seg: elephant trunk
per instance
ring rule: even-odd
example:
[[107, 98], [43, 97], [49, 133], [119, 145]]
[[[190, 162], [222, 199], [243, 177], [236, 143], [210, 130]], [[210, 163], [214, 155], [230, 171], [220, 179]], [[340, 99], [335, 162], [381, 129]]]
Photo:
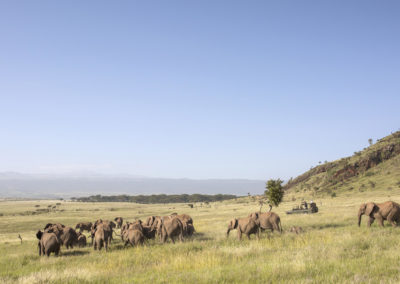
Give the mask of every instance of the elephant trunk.
[[358, 226], [360, 226], [361, 222], [361, 218], [363, 214], [361, 213], [363, 212], [359, 212], [358, 215]]
[[226, 235], [227, 233], [227, 237], [229, 237], [229, 235], [231, 228], [228, 228]]

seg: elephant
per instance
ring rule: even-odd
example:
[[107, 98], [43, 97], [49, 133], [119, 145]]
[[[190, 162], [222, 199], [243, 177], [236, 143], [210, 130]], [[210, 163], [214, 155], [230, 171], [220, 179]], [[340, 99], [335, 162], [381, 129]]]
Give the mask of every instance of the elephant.
[[186, 222], [188, 224], [193, 224], [193, 219], [191, 218], [192, 217], [186, 214], [181, 214], [179, 215], [172, 215], [170, 216], [174, 216], [180, 219], [182, 223], [183, 222]]
[[191, 237], [196, 231], [193, 225], [194, 224], [187, 224], [185, 229], [184, 227], [184, 237]]
[[67, 249], [72, 248], [73, 248], [74, 245], [78, 243], [78, 236], [76, 232], [73, 228], [69, 227], [65, 227], [61, 229], [61, 227], [60, 227], [56, 224], [46, 229], [45, 232], [52, 233], [54, 233], [57, 237], [62, 245], [66, 246]]
[[138, 220], [134, 222], [129, 224], [128, 229], [134, 229], [138, 230], [143, 231], [142, 221], [140, 220]]
[[194, 232], [195, 230], [193, 224], [193, 220], [189, 215], [185, 214], [179, 214], [181, 215], [175, 214], [177, 215], [171, 215], [172, 217], [174, 216], [179, 219], [182, 223], [184, 232], [184, 236], [191, 236]]
[[109, 225], [111, 229], [113, 229], [117, 227], [117, 226], [113, 221], [105, 220], [101, 222], [104, 224]]
[[143, 245], [145, 239], [144, 235], [140, 230], [136, 229], [128, 229], [125, 233], [125, 245], [123, 246], [128, 246], [126, 245], [130, 244], [133, 246]]
[[156, 235], [156, 229], [149, 226], [142, 226], [143, 230], [142, 232], [146, 239], [154, 239]]
[[358, 212], [358, 227], [361, 223], [361, 218], [364, 214], [370, 217], [369, 218], [367, 225], [369, 228], [376, 218], [379, 225], [383, 227], [384, 225], [384, 219], [391, 223], [394, 228], [399, 224], [400, 220], [400, 206], [398, 203], [391, 201], [387, 201], [379, 204], [371, 202], [367, 203], [361, 205]]
[[238, 235], [238, 239], [241, 240], [242, 236], [242, 234], [245, 234], [248, 238], [250, 241], [250, 236], [251, 234], [255, 234], [258, 240], [259, 238], [259, 225], [250, 217], [247, 217], [243, 218], [235, 218], [231, 220], [228, 226], [227, 233], [227, 237], [229, 237], [229, 234], [231, 230], [237, 229]]
[[161, 237], [161, 241], [164, 243], [166, 242], [167, 238], [170, 238], [173, 243], [175, 243], [175, 237], [178, 237], [180, 241], [183, 241], [183, 227], [182, 222], [178, 219], [180, 218], [176, 218], [162, 217], [158, 223], [157, 230]]
[[90, 222], [81, 222], [77, 224], [75, 228], [77, 230], [78, 228], [80, 232], [86, 231], [90, 232], [91, 229], [93, 224]]
[[291, 233], [300, 234], [304, 232], [303, 228], [299, 226], [293, 226], [290, 230]]
[[282, 234], [282, 230], [280, 218], [276, 213], [272, 212], [258, 213], [260, 212], [253, 212], [255, 213], [251, 213], [248, 217], [252, 218], [260, 228], [261, 230], [265, 230], [269, 229], [272, 233], [275, 229], [276, 230]]
[[121, 217], [117, 217], [113, 220], [116, 222], [117, 226], [117, 228], [121, 228], [121, 227], [123, 223], [123, 218]]
[[45, 230], [51, 227], [55, 227], [53, 226], [57, 227], [58, 230], [63, 230], [61, 229], [65, 228], [65, 225], [58, 223], [53, 223], [55, 224], [51, 223], [49, 223], [44, 227], [44, 231]]
[[60, 250], [60, 244], [59, 240], [55, 234], [47, 232], [43, 232], [39, 230], [36, 234], [36, 236], [39, 240], [38, 244], [39, 252], [39, 256], [44, 255], [50, 256], [50, 253], [54, 252], [58, 257]]
[[97, 225], [95, 231], [93, 239], [93, 246], [94, 250], [101, 250], [103, 246], [107, 252], [108, 248], [108, 242], [109, 234], [105, 228], [105, 225], [101, 223]]
[[113, 228], [117, 227], [116, 226], [116, 224], [114, 222], [100, 219], [96, 221], [92, 227], [91, 231], [92, 243], [95, 238], [95, 234], [98, 226], [100, 225], [104, 225], [103, 228], [106, 234], [107, 238], [106, 238], [108, 243], [111, 244], [111, 240], [113, 240], [113, 232], [114, 234]]
[[158, 220], [162, 217], [158, 216], [149, 216], [146, 220], [144, 224], [144, 225], [149, 226], [156, 227], [157, 225]]
[[86, 247], [87, 243], [87, 240], [85, 235], [80, 233], [78, 233], [78, 247]]

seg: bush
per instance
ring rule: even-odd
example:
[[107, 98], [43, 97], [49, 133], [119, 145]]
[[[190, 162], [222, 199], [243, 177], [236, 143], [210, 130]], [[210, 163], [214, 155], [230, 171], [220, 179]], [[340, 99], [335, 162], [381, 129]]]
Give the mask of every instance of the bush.
[[270, 204], [275, 206], [279, 206], [283, 198], [284, 193], [282, 185], [283, 181], [279, 179], [275, 180], [271, 179], [266, 183], [266, 189], [264, 193], [266, 196]]
[[332, 198], [335, 198], [336, 197], [336, 193], [334, 191], [331, 195]]

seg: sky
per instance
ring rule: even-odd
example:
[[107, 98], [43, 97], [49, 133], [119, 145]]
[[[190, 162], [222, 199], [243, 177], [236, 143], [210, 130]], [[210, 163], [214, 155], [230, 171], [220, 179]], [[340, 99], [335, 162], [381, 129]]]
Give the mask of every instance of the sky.
[[34, 1], [0, 1], [0, 171], [14, 171], [28, 173], [47, 173], [92, 172], [108, 174], [128, 174], [155, 177], [207, 179], [211, 178], [284, 179], [297, 176], [322, 161], [328, 161], [351, 155], [367, 146], [369, 138], [377, 140], [400, 128], [400, 1], [306, 1]]

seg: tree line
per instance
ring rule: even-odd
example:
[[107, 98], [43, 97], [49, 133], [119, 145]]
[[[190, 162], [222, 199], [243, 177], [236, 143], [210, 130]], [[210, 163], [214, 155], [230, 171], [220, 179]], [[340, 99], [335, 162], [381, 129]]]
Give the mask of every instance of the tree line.
[[137, 195], [133, 196], [129, 195], [115, 195], [109, 196], [95, 195], [87, 197], [73, 197], [70, 199], [74, 201], [85, 202], [130, 202], [144, 204], [167, 203], [174, 203], [207, 202], [221, 201], [226, 200], [235, 199], [239, 196], [234, 195], [222, 194], [211, 195], [199, 194], [185, 194], [173, 195], [159, 194], [157, 195]]

